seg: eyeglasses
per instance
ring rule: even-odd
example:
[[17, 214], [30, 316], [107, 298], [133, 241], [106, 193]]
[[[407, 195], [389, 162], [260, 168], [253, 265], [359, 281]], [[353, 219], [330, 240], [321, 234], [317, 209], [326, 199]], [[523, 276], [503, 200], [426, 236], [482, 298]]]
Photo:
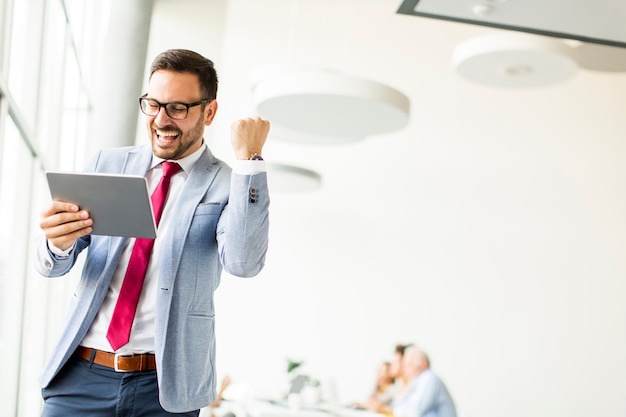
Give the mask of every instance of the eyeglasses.
[[171, 119], [182, 120], [187, 117], [189, 108], [197, 106], [212, 101], [209, 99], [205, 99], [194, 103], [172, 102], [162, 103], [154, 99], [146, 98], [147, 94], [146, 94], [139, 98], [140, 109], [146, 116], [155, 116], [160, 112], [161, 107], [165, 108], [165, 112]]

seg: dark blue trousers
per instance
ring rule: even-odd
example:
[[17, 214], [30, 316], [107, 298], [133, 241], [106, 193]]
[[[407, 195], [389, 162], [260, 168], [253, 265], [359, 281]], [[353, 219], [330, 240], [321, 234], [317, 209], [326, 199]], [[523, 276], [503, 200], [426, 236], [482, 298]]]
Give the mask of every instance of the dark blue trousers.
[[81, 358], [73, 357], [65, 366], [48, 387], [42, 390], [44, 401], [44, 407], [42, 417], [150, 417], [181, 416], [195, 417], [199, 416], [199, 410], [183, 413], [167, 413], [160, 405], [158, 399], [158, 391], [156, 371], [149, 371], [120, 373], [108, 368], [90, 362]]

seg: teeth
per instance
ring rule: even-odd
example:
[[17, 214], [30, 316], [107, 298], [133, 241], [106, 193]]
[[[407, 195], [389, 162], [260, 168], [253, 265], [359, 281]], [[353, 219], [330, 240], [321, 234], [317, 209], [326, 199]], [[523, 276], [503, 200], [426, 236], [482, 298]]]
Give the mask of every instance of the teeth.
[[178, 136], [178, 133], [176, 132], [168, 132], [164, 131], [156, 130], [156, 133], [160, 136], [167, 136], [169, 137]]

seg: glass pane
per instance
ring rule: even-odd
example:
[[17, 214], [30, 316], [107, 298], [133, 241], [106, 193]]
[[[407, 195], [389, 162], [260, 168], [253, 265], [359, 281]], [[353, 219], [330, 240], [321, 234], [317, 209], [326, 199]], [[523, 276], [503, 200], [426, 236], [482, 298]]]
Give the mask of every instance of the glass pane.
[[3, 153], [0, 169], [0, 201], [12, 203], [10, 204], [0, 204], [0, 216], [3, 220], [3, 235], [11, 239], [0, 239], [0, 318], [0, 358], [13, 358], [4, 362], [0, 382], [0, 403], [7, 414], [16, 409], [16, 403], [18, 384], [19, 360], [22, 350], [23, 309], [25, 290], [25, 268], [30, 235], [29, 230], [30, 196], [29, 187], [33, 163], [31, 155], [13, 120], [9, 117], [2, 133], [4, 140]]
[[74, 54], [66, 54], [66, 58], [64, 78], [63, 101], [61, 120], [61, 134], [59, 140], [59, 145], [64, 151], [59, 154], [59, 169], [66, 170], [70, 170], [74, 169], [74, 165], [77, 158], [76, 152], [77, 130], [77, 114], [80, 110], [79, 106], [80, 78], [80, 72]]
[[13, 13], [11, 29], [11, 40], [9, 61], [8, 84], [9, 90], [16, 101], [30, 128], [34, 125], [36, 114], [36, 102], [38, 83], [38, 75], [40, 64], [39, 60], [41, 47], [41, 33], [43, 8], [43, 0], [21, 0], [13, 2]]
[[[39, 100], [39, 114], [37, 130], [37, 141], [44, 164], [49, 170], [58, 167], [57, 157], [60, 152], [59, 138], [62, 134], [61, 127], [61, 117], [62, 113], [65, 75], [64, 69], [66, 50], [66, 25], [65, 14], [59, 1], [49, 2], [46, 19], [45, 46], [41, 52], [43, 70], [40, 75], [42, 81]], [[73, 82], [79, 82], [79, 78], [75, 78]]]

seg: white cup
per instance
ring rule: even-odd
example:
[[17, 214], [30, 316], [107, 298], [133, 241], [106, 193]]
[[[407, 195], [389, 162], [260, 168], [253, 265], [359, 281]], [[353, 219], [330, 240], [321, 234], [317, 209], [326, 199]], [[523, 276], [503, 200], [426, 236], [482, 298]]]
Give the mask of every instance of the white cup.
[[302, 399], [300, 394], [298, 393], [290, 393], [288, 396], [287, 401], [289, 409], [293, 410], [294, 411], [300, 410], [302, 407]]

